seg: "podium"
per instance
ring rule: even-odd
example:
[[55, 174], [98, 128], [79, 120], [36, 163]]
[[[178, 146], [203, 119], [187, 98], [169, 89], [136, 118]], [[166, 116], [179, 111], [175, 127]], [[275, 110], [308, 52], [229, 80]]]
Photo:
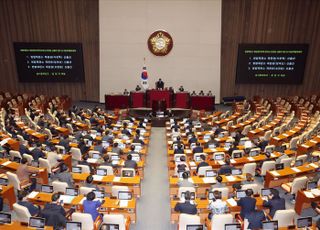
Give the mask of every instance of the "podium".
[[154, 89], [150, 90], [147, 90], [146, 95], [147, 93], [147, 107], [152, 108], [153, 101], [158, 101], [165, 100], [166, 102], [166, 106], [167, 108], [171, 108], [172, 106], [172, 98], [173, 94], [172, 90], [159, 90]]
[[121, 109], [128, 108], [129, 106], [129, 97], [128, 95], [118, 94], [108, 94], [110, 95], [105, 95], [105, 108], [108, 110], [112, 110], [116, 108]]
[[179, 92], [175, 93], [175, 108], [179, 108], [188, 109], [190, 107], [189, 104], [190, 100], [190, 96], [189, 92]]
[[145, 92], [139, 91], [141, 92], [132, 91], [130, 94], [131, 104], [131, 108], [138, 108], [145, 107]]

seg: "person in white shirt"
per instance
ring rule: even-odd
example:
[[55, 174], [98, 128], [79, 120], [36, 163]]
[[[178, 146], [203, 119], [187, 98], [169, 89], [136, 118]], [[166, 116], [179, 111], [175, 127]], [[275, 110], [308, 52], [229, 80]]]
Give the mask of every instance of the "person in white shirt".
[[209, 213], [208, 218], [211, 219], [213, 215], [222, 214], [224, 214], [228, 212], [228, 207], [226, 202], [221, 199], [222, 198], [221, 193], [221, 192], [216, 190], [213, 192], [214, 198], [209, 204], [209, 205], [208, 209], [212, 212]]
[[56, 149], [53, 145], [51, 148], [51, 151], [47, 152], [47, 160], [48, 160], [51, 167], [51, 168], [55, 168], [59, 166], [62, 158], [61, 154], [58, 154], [54, 151], [56, 151]]

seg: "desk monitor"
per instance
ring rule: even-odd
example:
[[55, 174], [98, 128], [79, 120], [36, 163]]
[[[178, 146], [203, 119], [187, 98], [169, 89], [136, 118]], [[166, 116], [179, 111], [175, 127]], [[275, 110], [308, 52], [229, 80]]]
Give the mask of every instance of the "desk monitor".
[[99, 199], [103, 199], [105, 196], [105, 192], [101, 190], [93, 190], [93, 191], [95, 194], [95, 198]]
[[214, 159], [215, 160], [217, 161], [224, 160], [224, 154], [215, 154]]
[[132, 193], [127, 191], [119, 191], [118, 194], [118, 199], [121, 200], [132, 200]]
[[79, 192], [78, 193], [78, 189], [70, 188], [66, 188], [66, 193], [64, 194], [71, 196], [78, 196]]
[[93, 159], [99, 159], [100, 158], [100, 154], [98, 153], [93, 153], [92, 156]]
[[134, 175], [134, 170], [122, 170], [122, 177], [133, 177]]
[[209, 134], [205, 134], [207, 135], [204, 135], [203, 139], [206, 140], [210, 140], [211, 139], [211, 135]]
[[98, 168], [96, 172], [97, 175], [102, 176], [106, 176], [108, 174], [108, 170], [106, 169]]
[[233, 169], [231, 171], [232, 176], [233, 175], [241, 175], [242, 174], [242, 170], [237, 168]]
[[118, 224], [102, 224], [99, 229], [100, 230], [119, 230], [120, 228]]
[[115, 155], [111, 155], [111, 159], [112, 161], [115, 160], [119, 160], [121, 158], [119, 156], [114, 154]]
[[186, 226], [186, 230], [203, 230], [203, 228], [204, 230], [203, 225], [199, 224], [200, 225], [188, 225]]
[[271, 194], [271, 190], [267, 188], [262, 188], [261, 191], [261, 196], [269, 196]]
[[53, 193], [53, 186], [47, 185], [41, 185], [41, 192], [48, 193]]
[[45, 219], [43, 218], [34, 217], [30, 217], [29, 222], [29, 227], [32, 227], [38, 229], [44, 229], [45, 225]]
[[276, 170], [280, 170], [284, 169], [284, 163], [277, 163], [279, 164], [275, 164], [275, 168]]
[[81, 222], [75, 222], [69, 221], [67, 222], [66, 223], [66, 230], [82, 230], [82, 226]]
[[244, 190], [240, 190], [236, 191], [236, 198], [239, 199], [247, 196], [246, 195], [246, 194]]
[[206, 170], [205, 172], [205, 176], [208, 177], [215, 177], [217, 175], [216, 171], [212, 170]]
[[72, 172], [75, 173], [82, 173], [82, 168], [80, 167], [73, 166], [72, 168]]
[[265, 230], [278, 230], [278, 221], [276, 220], [274, 221], [263, 221], [262, 224], [262, 229]]
[[0, 178], [0, 185], [8, 185], [8, 179], [4, 178]]
[[312, 225], [312, 217], [301, 217], [303, 218], [298, 218], [297, 221], [297, 228], [304, 228], [311, 227]]
[[0, 212], [0, 223], [5, 224], [11, 224], [11, 214], [9, 213]]
[[307, 190], [315, 189], [319, 186], [317, 186], [317, 181], [310, 181], [308, 182], [307, 183]]
[[251, 150], [249, 153], [250, 157], [254, 157], [258, 155], [259, 155], [259, 151], [255, 150]]
[[[191, 200], [195, 200], [195, 192], [190, 192]], [[187, 192], [182, 192], [181, 195], [181, 199], [185, 199], [185, 193]]]
[[232, 154], [234, 159], [238, 158], [242, 158], [242, 152], [235, 152]]
[[132, 155], [132, 160], [138, 162], [140, 161], [140, 157], [137, 153], [136, 155]]
[[237, 223], [232, 223], [234, 224], [225, 224], [225, 230], [241, 230], [241, 224]]
[[121, 149], [123, 149], [127, 146], [125, 144], [121, 142], [121, 143], [118, 144], [118, 147]]
[[198, 156], [195, 156], [195, 160], [196, 162], [200, 162], [201, 160], [201, 159], [200, 155], [196, 155]]
[[210, 144], [209, 143], [208, 148], [212, 149], [216, 148], [216, 145], [214, 144]]
[[106, 141], [102, 141], [102, 147], [104, 148], [108, 148], [109, 147], [109, 143]]
[[303, 160], [296, 160], [295, 163], [295, 167], [302, 166], [303, 164]]

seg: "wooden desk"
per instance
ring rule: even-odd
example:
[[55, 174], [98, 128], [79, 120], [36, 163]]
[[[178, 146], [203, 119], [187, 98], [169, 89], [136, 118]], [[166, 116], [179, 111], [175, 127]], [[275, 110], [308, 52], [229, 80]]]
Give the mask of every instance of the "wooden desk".
[[0, 193], [4, 200], [9, 205], [11, 210], [13, 209], [13, 204], [16, 203], [16, 197], [14, 192], [14, 188], [13, 185], [9, 185], [7, 186], [0, 186], [1, 190], [1, 192]]
[[312, 139], [305, 142], [306, 143], [300, 144], [298, 146], [298, 150], [297, 148], [298, 155], [300, 155], [310, 152], [315, 149], [317, 148], [317, 147], [320, 143], [320, 137], [319, 135], [312, 138]]
[[[32, 228], [27, 226], [28, 225], [23, 225], [19, 222], [15, 221], [10, 224], [8, 224], [0, 225], [1, 230], [36, 230], [36, 228]], [[53, 230], [53, 227], [49, 226], [45, 226], [44, 230]]]
[[0, 133], [0, 137], [1, 135], [0, 141], [1, 141], [7, 138], [11, 138], [9, 139], [8, 140], [8, 141], [6, 145], [7, 145], [11, 148], [10, 149], [14, 150], [19, 151], [19, 147], [20, 145], [19, 141], [16, 140], [6, 135], [1, 132]]
[[245, 126], [250, 125], [257, 121], [262, 115], [261, 113], [256, 113], [254, 116], [249, 119], [245, 121], [229, 127], [229, 132], [233, 132], [238, 130], [242, 130]]
[[[310, 198], [306, 196], [305, 191], [299, 190], [296, 197], [295, 210], [298, 215], [301, 215], [303, 209], [311, 207], [310, 206], [312, 201], [313, 202], [319, 202], [320, 200], [320, 196], [313, 194], [313, 198], [310, 197]], [[310, 190], [306, 191], [309, 192], [310, 192]]]

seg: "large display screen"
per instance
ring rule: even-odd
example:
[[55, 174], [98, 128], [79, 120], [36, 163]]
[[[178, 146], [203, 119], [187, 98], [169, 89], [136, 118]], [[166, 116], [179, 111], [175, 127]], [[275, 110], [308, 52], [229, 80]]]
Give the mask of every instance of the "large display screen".
[[84, 73], [82, 45], [82, 43], [25, 43], [15, 42], [14, 46], [16, 61], [18, 76], [20, 82], [82, 82], [85, 80]]
[[264, 83], [283, 84], [301, 84], [303, 80], [305, 66], [308, 50], [308, 44], [239, 44], [236, 78], [236, 83], [258, 83], [266, 84]]

